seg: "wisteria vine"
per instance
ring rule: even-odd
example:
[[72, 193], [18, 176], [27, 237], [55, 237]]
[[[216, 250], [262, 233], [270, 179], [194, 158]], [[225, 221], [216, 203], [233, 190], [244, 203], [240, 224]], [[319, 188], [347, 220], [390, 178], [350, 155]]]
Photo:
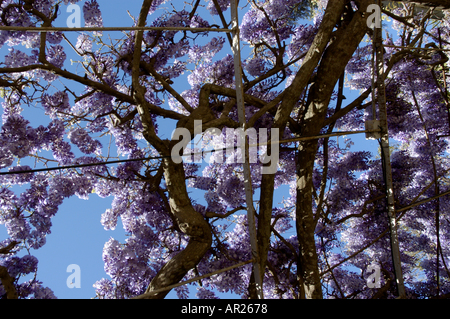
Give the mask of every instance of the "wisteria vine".
[[[218, 152], [211, 154], [208, 163], [185, 162], [177, 166], [169, 156], [174, 143], [164, 130], [166, 121], [190, 131], [194, 151], [206, 146], [220, 150], [225, 144], [226, 133], [216, 139], [204, 132], [209, 128], [238, 128], [231, 36], [216, 33], [177, 31], [130, 31], [106, 38], [106, 32], [79, 33], [74, 44], [60, 31], [44, 33], [0, 30], [0, 46], [8, 51], [0, 65], [0, 82], [3, 112], [0, 133], [0, 170], [12, 172], [30, 171], [32, 164], [62, 166], [105, 162], [112, 159], [144, 159], [120, 163], [114, 166], [100, 165], [66, 169], [57, 174], [53, 172], [32, 172], [0, 176], [0, 224], [7, 229], [8, 238], [0, 239], [0, 297], [57, 298], [37, 276], [24, 282], [21, 277], [37, 272], [38, 261], [32, 252], [44, 246], [58, 208], [66, 198], [113, 197], [112, 206], [100, 215], [105, 230], [117, 228], [119, 219], [128, 235], [124, 243], [112, 238], [103, 246], [105, 277], [95, 283], [97, 298], [131, 298], [183, 280], [195, 278], [252, 259], [248, 228], [242, 164], [233, 162], [236, 154], [220, 162]], [[262, 162], [251, 163], [252, 183], [258, 216], [258, 241], [263, 260], [263, 290], [265, 298], [397, 298], [390, 246], [382, 158], [375, 152], [353, 150], [351, 139], [322, 138], [314, 141], [281, 144], [277, 173], [261, 177]], [[242, 65], [247, 119], [255, 129], [280, 127], [282, 140], [337, 131], [363, 130], [365, 121], [372, 119], [372, 30], [353, 26], [365, 23], [364, 10], [375, 1], [277, 0], [249, 0], [241, 12], [240, 39], [244, 45]], [[388, 123], [392, 145], [391, 158], [396, 208], [401, 208], [449, 191], [450, 78], [447, 51], [429, 50], [450, 48], [450, 15], [434, 21], [431, 11], [416, 10], [410, 4], [384, 8], [391, 21], [384, 37]], [[402, 269], [408, 298], [441, 298], [450, 296], [450, 198], [443, 196], [401, 212], [397, 217]], [[166, 10], [169, 0], [141, 1], [146, 11], [133, 18], [136, 27], [141, 23], [153, 27], [229, 28], [229, 0], [207, 0], [207, 4], [171, 2], [173, 10]], [[63, 5], [80, 4], [86, 27], [103, 27], [101, 0], [3, 0], [0, 5], [0, 26], [53, 26]], [[226, 292], [253, 299], [255, 281], [251, 263], [175, 289], [179, 298], [188, 298], [193, 290], [198, 298], [213, 299]], [[375, 264], [381, 270], [381, 281], [378, 289], [368, 287], [368, 267]], [[47, 121], [37, 124], [26, 110], [33, 106]], [[203, 136], [194, 136], [194, 119], [204, 120]], [[359, 98], [349, 101], [338, 87], [345, 86]], [[186, 187], [198, 190], [204, 198], [191, 199]], [[282, 192], [283, 202], [275, 202], [274, 193]], [[141, 52], [136, 52], [137, 40], [142, 39]]]

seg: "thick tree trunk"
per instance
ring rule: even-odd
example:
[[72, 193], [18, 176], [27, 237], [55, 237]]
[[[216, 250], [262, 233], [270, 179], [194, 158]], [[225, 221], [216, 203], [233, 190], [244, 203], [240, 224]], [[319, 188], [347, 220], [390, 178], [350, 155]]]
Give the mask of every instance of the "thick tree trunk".
[[[259, 209], [257, 235], [258, 251], [260, 259], [260, 273], [264, 275], [270, 245], [271, 229], [271, 222], [273, 206], [274, 178], [274, 174], [266, 174], [262, 175], [261, 188], [260, 205]], [[258, 299], [256, 288], [254, 273], [252, 269], [248, 290], [249, 299]]]
[[319, 273], [318, 261], [314, 237], [316, 224], [314, 219], [312, 198], [313, 180], [312, 181], [314, 163], [317, 147], [317, 140], [301, 143], [298, 148], [297, 175], [296, 193], [297, 197], [296, 208], [296, 224], [299, 252], [299, 257], [297, 271], [300, 287], [300, 299], [322, 299], [322, 294], [321, 283]]
[[[174, 226], [190, 238], [189, 242], [185, 249], [179, 253], [163, 266], [156, 276], [152, 279], [146, 291], [148, 293], [177, 283], [185, 276], [187, 272], [198, 264], [212, 244], [212, 236], [210, 227], [201, 214], [196, 211], [193, 207], [186, 188], [184, 167], [183, 169], [183, 163], [177, 164], [170, 157], [173, 145], [159, 139], [156, 134], [148, 103], [145, 98], [145, 89], [139, 82], [141, 56], [142, 52], [143, 32], [139, 30], [136, 35], [133, 59], [132, 81], [134, 90], [134, 99], [136, 100], [137, 110], [141, 118], [143, 127], [143, 134], [147, 141], [161, 153], [161, 155], [167, 156], [164, 160], [164, 172], [169, 198], [170, 213], [175, 224]], [[152, 4], [152, 0], [144, 0], [139, 15], [138, 26], [142, 27], [145, 26], [149, 10]], [[170, 290], [161, 292], [150, 295], [146, 298], [153, 299], [162, 299], [168, 294]], [[199, 107], [199, 112], [204, 109]]]
[[[194, 268], [201, 260], [212, 244], [212, 236], [210, 227], [201, 214], [194, 210], [186, 189], [183, 164], [175, 164], [171, 159], [167, 158], [164, 164], [165, 179], [169, 193], [169, 203], [173, 217], [177, 224], [176, 226], [184, 233], [190, 237], [189, 242], [185, 249], [170, 260], [158, 273], [152, 280], [146, 291], [146, 293], [178, 283], [186, 274], [189, 270]], [[167, 295], [170, 290], [151, 295], [148, 299], [162, 299]]]
[[[324, 125], [327, 109], [334, 89], [339, 78], [343, 73], [348, 62], [366, 33], [367, 27], [367, 17], [366, 10], [368, 5], [376, 1], [370, 0], [360, 2], [360, 11], [353, 13], [348, 6], [345, 20], [341, 21], [332, 43], [327, 48], [318, 69], [316, 81], [310, 89], [306, 108], [300, 123], [302, 132], [296, 132], [304, 136], [317, 136]], [[299, 142], [296, 173], [297, 177], [296, 192], [297, 196], [296, 211], [296, 224], [299, 252], [299, 259], [297, 269], [297, 273], [300, 286], [300, 298], [322, 299], [322, 293], [318, 261], [314, 237], [316, 224], [313, 212], [313, 176], [314, 162], [318, 144], [317, 140]]]
[[[276, 113], [273, 128], [279, 128], [280, 137], [284, 135], [284, 131], [290, 115], [297, 102], [308, 83], [323, 54], [326, 47], [332, 35], [332, 32], [341, 15], [345, 0], [334, 0], [329, 2], [322, 22], [315, 37], [312, 45], [306, 56], [300, 69], [292, 83], [286, 90], [281, 104]], [[264, 273], [268, 253], [270, 245], [270, 240], [271, 234], [270, 225], [273, 207], [274, 183], [275, 174], [267, 174], [262, 176], [261, 186], [260, 205], [258, 220], [257, 238], [258, 240], [258, 248], [260, 259], [261, 273]], [[256, 298], [255, 290], [253, 286], [254, 282], [251, 278], [249, 289], [249, 298]]]

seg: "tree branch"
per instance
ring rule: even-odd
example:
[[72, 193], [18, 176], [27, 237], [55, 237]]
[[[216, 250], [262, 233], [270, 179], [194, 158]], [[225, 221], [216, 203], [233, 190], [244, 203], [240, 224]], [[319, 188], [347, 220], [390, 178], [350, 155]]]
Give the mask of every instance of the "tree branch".
[[219, 214], [214, 212], [210, 212], [208, 211], [205, 216], [208, 218], [222, 218], [220, 219], [226, 218], [235, 213], [238, 211], [242, 210], [246, 210], [246, 208], [242, 206], [240, 206], [230, 211], [225, 214]]
[[[6, 298], [9, 299], [18, 299], [18, 295], [14, 284], [14, 278], [10, 276], [8, 272], [6, 267], [2, 266], [0, 266], [0, 280], [6, 292]], [[19, 243], [15, 241], [14, 241], [10, 243], [5, 247], [1, 248], [0, 249], [0, 254], [9, 254], [12, 249]]]
[[14, 285], [14, 278], [10, 276], [8, 272], [6, 267], [2, 266], [0, 266], [0, 280], [6, 292], [6, 298], [9, 299], [18, 299], [18, 295], [16, 289]]
[[[134, 105], [136, 104], [135, 100], [130, 96], [120, 92], [109, 86], [75, 74], [68, 71], [60, 69], [53, 65], [49, 64], [35, 64], [21, 67], [7, 68], [0, 68], [0, 73], [19, 73], [34, 70], [45, 70], [67, 79], [75, 81], [114, 97], [118, 100], [124, 102]], [[173, 111], [164, 109], [147, 102], [146, 105], [151, 113], [164, 117], [178, 120], [183, 118], [186, 116]]]
[[15, 247], [19, 242], [13, 241], [6, 246], [7, 247], [0, 248], [0, 254], [9, 254]]

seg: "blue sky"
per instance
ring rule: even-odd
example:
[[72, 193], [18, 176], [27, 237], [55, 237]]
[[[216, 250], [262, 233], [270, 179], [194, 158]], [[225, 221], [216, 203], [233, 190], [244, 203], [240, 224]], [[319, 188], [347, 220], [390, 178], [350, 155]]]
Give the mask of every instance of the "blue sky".
[[[47, 236], [47, 244], [42, 248], [31, 253], [39, 259], [37, 279], [44, 282], [44, 285], [50, 287], [58, 298], [91, 298], [95, 296], [95, 291], [92, 286], [95, 282], [103, 277], [108, 278], [103, 269], [102, 253], [103, 245], [111, 237], [123, 242], [125, 235], [120, 221], [115, 231], [105, 231], [100, 222], [101, 215], [106, 209], [111, 207], [112, 197], [102, 199], [93, 193], [88, 200], [82, 200], [75, 197], [66, 199], [53, 219], [52, 233]], [[105, 26], [129, 26], [133, 23], [127, 11], [134, 16], [138, 15], [142, 1], [99, 0]], [[66, 270], [70, 264], [76, 264], [80, 266], [81, 274], [81, 288], [68, 288], [66, 282], [67, 278], [70, 274]], [[42, 109], [26, 108], [25, 112], [32, 115], [34, 120], [32, 125], [46, 124], [48, 120], [43, 114]], [[363, 135], [352, 137], [356, 140], [355, 149], [376, 150], [377, 145], [366, 141]], [[66, 6], [60, 8], [61, 14], [57, 25], [63, 26], [70, 13], [66, 13]], [[0, 225], [0, 241], [8, 237], [3, 225]], [[278, 193], [275, 203], [280, 202], [286, 187]], [[1, 56], [7, 54], [8, 47], [4, 46], [0, 51]], [[77, 33], [71, 33], [69, 39], [76, 39]], [[355, 94], [346, 94], [349, 102]], [[170, 135], [172, 128], [166, 127], [166, 134]], [[16, 188], [17, 192], [23, 191], [27, 185], [22, 188]], [[174, 291], [168, 297], [175, 297]], [[84, 1], [78, 3], [82, 6]], [[196, 289], [191, 289], [194, 293]], [[200, 192], [196, 195], [201, 196]]]

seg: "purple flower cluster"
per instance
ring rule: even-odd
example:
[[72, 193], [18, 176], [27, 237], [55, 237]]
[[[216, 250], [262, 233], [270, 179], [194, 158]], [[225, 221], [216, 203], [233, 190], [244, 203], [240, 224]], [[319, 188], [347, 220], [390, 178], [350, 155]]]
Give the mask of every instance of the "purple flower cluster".
[[55, 119], [62, 115], [61, 113], [68, 113], [70, 108], [69, 99], [67, 92], [59, 91], [52, 95], [43, 94], [41, 99], [41, 103], [45, 110], [46, 114], [50, 116], [50, 118]]
[[41, 0], [37, 1], [34, 1], [33, 4], [33, 8], [37, 9], [37, 10], [45, 15], [45, 16], [50, 18], [53, 14], [53, 7], [56, 3], [56, 1], [54, 0]]
[[92, 139], [92, 137], [85, 130], [81, 128], [77, 128], [69, 132], [68, 137], [72, 143], [79, 147], [79, 148], [83, 153], [88, 154], [97, 153], [95, 154], [100, 154], [102, 146], [100, 142], [97, 140]]
[[[244, 16], [241, 25], [241, 36], [242, 40], [246, 41], [253, 45], [264, 43], [274, 47], [276, 46], [277, 42], [274, 30], [275, 28], [276, 30], [278, 38], [282, 41], [288, 39], [292, 34], [293, 26], [287, 23], [287, 18], [292, 10], [292, 6], [299, 2], [298, 1], [292, 0], [286, 1], [276, 0], [265, 4], [265, 3], [257, 1], [255, 6], [252, 7]], [[275, 20], [275, 25], [271, 24], [267, 18], [268, 15], [271, 19], [273, 24]]]
[[217, 53], [221, 51], [225, 42], [225, 39], [221, 37], [218, 38], [214, 37], [206, 45], [202, 46], [196, 45], [192, 46], [189, 50], [189, 62], [197, 64], [202, 63], [211, 63], [213, 58]]
[[[103, 27], [103, 21], [100, 9], [98, 4], [96, 0], [89, 0], [84, 3], [83, 7], [83, 11], [85, 23], [85, 27]], [[94, 35], [100, 36], [102, 35], [102, 31], [96, 31], [95, 30]]]
[[163, 4], [169, 0], [156, 0], [152, 1], [152, 2], [151, 6], [149, 10], [149, 15], [153, 14], [158, 8], [159, 7]]
[[[10, 49], [9, 50], [9, 54], [5, 56], [5, 61], [4, 59], [5, 66], [13, 68], [26, 66], [36, 64], [38, 60], [36, 55], [30, 56], [23, 52], [22, 51], [12, 48]], [[32, 72], [33, 71], [28, 71], [27, 75], [31, 76]]]
[[256, 57], [248, 61], [246, 61], [245, 70], [252, 76], [257, 77], [262, 75], [267, 71], [266, 60], [262, 58]]
[[[25, 83], [21, 88], [8, 87], [2, 91], [4, 98], [0, 142], [0, 168], [17, 174], [0, 177], [0, 224], [4, 225], [9, 238], [0, 243], [1, 248], [14, 241], [21, 243], [10, 254], [0, 256], [0, 265], [7, 268], [21, 298], [54, 298], [53, 292], [36, 279], [19, 283], [20, 276], [36, 273], [38, 260], [29, 254], [19, 257], [20, 249], [38, 249], [44, 245], [54, 217], [65, 198], [75, 196], [87, 200], [90, 194], [112, 198], [111, 205], [100, 217], [104, 229], [115, 229], [120, 223], [127, 236], [123, 243], [112, 237], [103, 248], [106, 278], [97, 281], [95, 287], [98, 298], [127, 298], [143, 293], [152, 279], [170, 259], [184, 249], [191, 239], [180, 230], [176, 214], [172, 212], [174, 199], [164, 172], [166, 158], [81, 168], [53, 173], [22, 173], [31, 168], [28, 156], [40, 165], [55, 161], [60, 165], [98, 163], [113, 157], [135, 159], [161, 155], [144, 138], [148, 125], [140, 117], [132, 86], [130, 57], [134, 52], [135, 32], [130, 32], [108, 49], [106, 45], [94, 49], [95, 38], [83, 33], [78, 36], [75, 47], [81, 55], [86, 78], [97, 83], [95, 87], [72, 87], [54, 73], [37, 70], [4, 74], [4, 80]], [[318, 140], [312, 173], [312, 204], [318, 265], [325, 298], [371, 298], [374, 292], [366, 287], [367, 268], [375, 263], [383, 268], [382, 286], [393, 273], [389, 235], [378, 237], [389, 228], [386, 207], [382, 158], [368, 151], [353, 151], [351, 139]], [[447, 177], [450, 170], [448, 134], [448, 91], [450, 76], [443, 77], [444, 55], [428, 52], [417, 54], [406, 53], [392, 67], [385, 83], [390, 138], [393, 142], [391, 158], [396, 208], [400, 208], [449, 191]], [[199, 104], [199, 94], [206, 83], [233, 89], [235, 85], [233, 56], [223, 52], [227, 37], [213, 37], [204, 32], [144, 31], [139, 82], [144, 88], [156, 135], [160, 118], [179, 118], [170, 109], [183, 115], [189, 115], [179, 96], [195, 110]], [[296, 0], [256, 0], [249, 5], [242, 17], [241, 36], [244, 49], [248, 44], [253, 51], [242, 62], [246, 85], [264, 78], [245, 92], [269, 103], [291, 84], [318, 30], [322, 17], [319, 11], [312, 21], [289, 21]], [[191, 200], [192, 208], [209, 222], [213, 244], [193, 271], [186, 272], [185, 280], [252, 259], [247, 217], [243, 210], [228, 214], [231, 210], [246, 206], [242, 165], [234, 162], [242, 155], [237, 149], [228, 157], [216, 152], [208, 164], [185, 163], [183, 167], [189, 196], [201, 196]], [[402, 264], [409, 297], [426, 298], [435, 295], [438, 279], [441, 294], [450, 292], [448, 267], [450, 251], [449, 197], [444, 196], [411, 208], [398, 216]], [[267, 270], [264, 274], [264, 293], [267, 298], [297, 298], [300, 290], [298, 284], [300, 244], [295, 232], [296, 213], [305, 208], [297, 206], [298, 172], [303, 163], [298, 163], [299, 142], [283, 144], [272, 186], [283, 200], [273, 205]], [[6, 68], [17, 68], [39, 64], [39, 33], [0, 31], [0, 44], [12, 46], [2, 62]], [[200, 299], [216, 299], [216, 292], [228, 292], [247, 297], [252, 264], [203, 279], [196, 292]], [[218, 14], [215, 3], [225, 12], [230, 5], [230, 0], [209, 1], [206, 9], [200, 6], [195, 13], [177, 9], [148, 19], [147, 25], [157, 27], [209, 27], [217, 22], [203, 13]], [[371, 86], [372, 45], [361, 44], [345, 67], [346, 83], [352, 90], [365, 90]], [[42, 19], [21, 8], [22, 2], [6, 0], [0, 4], [1, 25], [36, 26]], [[46, 60], [56, 68], [69, 67], [61, 32], [47, 33]], [[371, 112], [357, 108], [335, 123], [335, 130], [361, 130]], [[291, 113], [293, 122], [285, 130], [283, 138], [296, 138], [295, 125], [306, 125], [302, 119], [311, 88], [308, 84]], [[82, 5], [86, 27], [104, 26], [97, 0], [88, 0]], [[391, 22], [398, 35], [384, 40], [389, 44], [406, 45], [413, 35], [399, 20]], [[424, 43], [437, 43], [440, 35], [444, 44], [450, 41], [449, 21], [442, 21], [439, 31], [432, 29]], [[261, 161], [251, 164], [251, 179], [256, 201], [262, 188]], [[212, 93], [209, 101], [215, 115], [220, 116], [220, 108], [233, 97]], [[175, 79], [182, 80], [184, 91], [178, 96], [166, 91], [162, 82], [151, 75], [155, 71], [176, 90]], [[32, 7], [49, 17], [57, 0], [35, 0]], [[49, 119], [45, 124], [35, 125], [33, 115], [28, 115], [28, 106], [38, 106]], [[267, 113], [256, 121], [255, 128], [272, 128], [275, 114]], [[336, 91], [322, 120], [335, 114]], [[190, 297], [189, 285], [174, 290], [179, 298]], [[281, 63], [290, 64], [283, 70], [266, 78], [265, 74]], [[245, 103], [247, 120], [261, 108]], [[386, 48], [385, 63], [396, 57], [397, 48]], [[224, 139], [219, 138], [210, 143], [215, 149], [225, 146]], [[149, 15], [167, 0], [152, 1]], [[351, 259], [327, 273], [328, 268], [355, 254]], [[238, 121], [235, 105], [228, 114], [231, 120]], [[328, 1], [312, 1], [322, 10]], [[389, 287], [385, 297], [394, 298], [395, 291]], [[399, 7], [393, 13], [405, 16], [405, 12]], [[5, 294], [5, 288], [0, 284], [0, 296]], [[66, 5], [79, 0], [63, 0]], [[170, 143], [162, 139], [160, 146]], [[417, 16], [411, 23], [419, 23]]]
[[[122, 296], [116, 296], [117, 298], [131, 296], [141, 293], [146, 287], [148, 283], [148, 278], [151, 274], [146, 266], [146, 263], [138, 258], [130, 245], [123, 245], [111, 238], [105, 245], [103, 253], [103, 259], [105, 262], [105, 272], [112, 277], [114, 284], [122, 288], [121, 292]], [[101, 283], [97, 283], [97, 285], [105, 286], [105, 282]], [[98, 290], [97, 294], [104, 293], [108, 293]], [[130, 282], [126, 283], [126, 281], [132, 281]], [[129, 290], [130, 288], [135, 290]]]
[[12, 277], [16, 277], [21, 274], [28, 274], [36, 272], [37, 268], [38, 261], [36, 257], [30, 255], [26, 255], [20, 258], [15, 256], [9, 257], [0, 261], [0, 265], [9, 269], [8, 273]]
[[47, 54], [47, 59], [50, 63], [59, 68], [62, 68], [65, 60], [67, 56], [62, 45], [54, 45], [49, 48]]
[[88, 52], [92, 51], [92, 41], [90, 37], [87, 34], [83, 33], [78, 36], [76, 45], [77, 51], [78, 49], [81, 53]]
[[33, 139], [32, 139], [34, 131], [29, 125], [29, 121], [25, 119], [20, 115], [16, 114], [12, 114], [12, 115], [8, 117], [2, 126], [0, 133], [0, 146], [3, 150], [5, 155], [9, 153], [10, 154], [17, 157], [22, 158], [28, 155], [32, 151], [33, 147]]
[[[22, 257], [18, 257], [13, 254], [9, 254], [6, 258], [0, 259], [0, 266], [5, 267], [9, 275], [14, 278], [19, 278], [20, 276], [29, 274], [36, 273], [38, 261], [36, 257], [30, 255], [26, 255]], [[56, 299], [52, 290], [46, 287], [42, 286], [42, 282], [33, 279], [17, 285], [16, 289], [17, 293], [20, 298], [39, 299]], [[0, 283], [0, 295], [3, 296], [6, 292], [3, 286]], [[2, 243], [0, 243], [0, 247], [3, 247]]]
[[[217, 2], [219, 5], [221, 11], [224, 12], [230, 7], [230, 0], [218, 0]], [[212, 15], [218, 15], [218, 12], [214, 3], [214, 1], [210, 0], [208, 4], [207, 8]]]
[[221, 86], [230, 87], [234, 87], [233, 57], [230, 55], [228, 55], [221, 60], [210, 63], [202, 64], [191, 73], [188, 77], [188, 82], [192, 87], [197, 88], [206, 83], [213, 83]]
[[64, 4], [67, 5], [70, 3], [70, 4], [74, 4], [79, 2], [80, 1], [82, 0], [64, 0]]

